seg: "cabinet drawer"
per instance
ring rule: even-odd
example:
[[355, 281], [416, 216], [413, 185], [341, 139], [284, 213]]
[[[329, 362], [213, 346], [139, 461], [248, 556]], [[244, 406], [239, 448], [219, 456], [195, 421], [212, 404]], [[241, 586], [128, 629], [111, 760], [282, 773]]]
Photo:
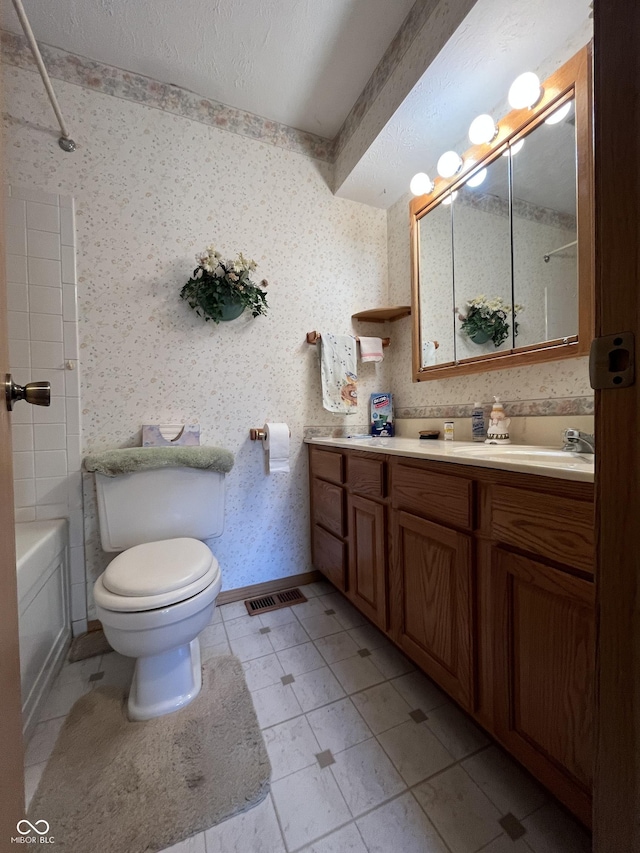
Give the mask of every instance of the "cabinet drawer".
[[590, 573], [594, 572], [594, 511], [592, 503], [574, 499], [507, 487], [494, 488], [492, 499], [491, 537], [496, 540]]
[[348, 456], [348, 487], [354, 493], [381, 499], [385, 497], [385, 461], [353, 456]]
[[313, 477], [312, 482], [313, 523], [319, 524], [338, 536], [342, 537], [345, 531], [344, 494], [343, 488]]
[[472, 500], [473, 496], [473, 482], [465, 478], [432, 472], [418, 466], [395, 463], [392, 470], [392, 502], [394, 507], [456, 527], [471, 530], [473, 522]]
[[339, 589], [343, 591], [346, 589], [346, 548], [345, 543], [315, 524], [312, 530], [312, 553], [314, 567], [321, 572]]
[[335, 483], [342, 484], [344, 481], [344, 471], [343, 456], [341, 453], [322, 450], [312, 446], [310, 449], [310, 465], [312, 474]]

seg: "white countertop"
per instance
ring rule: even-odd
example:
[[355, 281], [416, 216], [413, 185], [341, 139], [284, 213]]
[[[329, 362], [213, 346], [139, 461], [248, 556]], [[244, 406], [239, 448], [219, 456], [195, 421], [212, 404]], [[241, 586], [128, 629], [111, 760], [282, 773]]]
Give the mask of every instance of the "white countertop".
[[540, 447], [512, 445], [498, 446], [469, 442], [394, 437], [390, 438], [323, 438], [317, 437], [305, 440], [310, 444], [327, 447], [348, 448], [366, 452], [375, 452], [393, 455], [510, 471], [584, 482], [594, 482], [594, 458], [592, 454], [564, 453], [557, 447]]

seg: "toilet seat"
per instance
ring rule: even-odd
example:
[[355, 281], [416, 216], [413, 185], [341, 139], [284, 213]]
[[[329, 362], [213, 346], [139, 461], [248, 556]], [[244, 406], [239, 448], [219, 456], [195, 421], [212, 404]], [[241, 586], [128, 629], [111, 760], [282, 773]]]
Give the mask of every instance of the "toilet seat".
[[150, 596], [181, 589], [197, 581], [205, 575], [209, 568], [213, 559], [211, 551], [203, 542], [192, 538], [175, 538], [161, 541], [154, 541], [134, 546], [126, 550], [114, 558], [105, 571], [103, 581], [105, 588], [116, 595], [133, 596]]
[[94, 589], [94, 597], [97, 605], [111, 611], [122, 612], [139, 612], [153, 610], [176, 604], [198, 594], [217, 581], [220, 576], [219, 563], [205, 544], [187, 537], [141, 544], [133, 547], [118, 555], [97, 580]]

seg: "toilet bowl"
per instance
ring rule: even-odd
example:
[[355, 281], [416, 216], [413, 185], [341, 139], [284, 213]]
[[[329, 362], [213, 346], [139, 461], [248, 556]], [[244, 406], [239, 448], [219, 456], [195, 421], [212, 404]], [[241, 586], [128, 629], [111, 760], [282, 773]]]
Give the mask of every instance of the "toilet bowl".
[[176, 711], [190, 703], [198, 694], [202, 685], [200, 650], [198, 635], [211, 621], [216, 599], [221, 587], [221, 572], [217, 561], [207, 546], [197, 539], [183, 537], [135, 545], [119, 554], [97, 580], [94, 586], [94, 596], [97, 612], [107, 638], [116, 652], [137, 659], [128, 702], [128, 714], [131, 720], [141, 721]]

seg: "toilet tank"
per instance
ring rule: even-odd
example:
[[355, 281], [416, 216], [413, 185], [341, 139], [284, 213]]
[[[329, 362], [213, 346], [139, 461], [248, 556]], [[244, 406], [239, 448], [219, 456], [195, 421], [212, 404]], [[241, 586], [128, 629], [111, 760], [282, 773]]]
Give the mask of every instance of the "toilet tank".
[[99, 473], [95, 474], [100, 529], [102, 548], [108, 552], [115, 552], [148, 542], [183, 537], [205, 540], [219, 536], [223, 533], [225, 475], [219, 472], [185, 467], [172, 467], [137, 472], [108, 477]]

